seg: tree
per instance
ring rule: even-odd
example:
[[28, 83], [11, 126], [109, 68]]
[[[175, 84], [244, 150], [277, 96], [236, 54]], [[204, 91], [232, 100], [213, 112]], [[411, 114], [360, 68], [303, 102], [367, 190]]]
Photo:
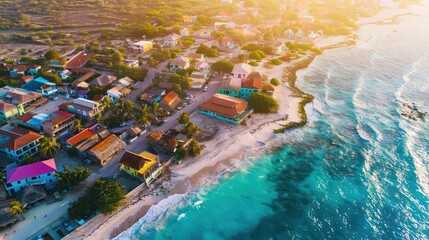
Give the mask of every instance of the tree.
[[50, 72], [48, 72], [42, 69], [38, 73], [39, 75], [47, 80], [48, 80], [58, 85], [61, 84], [62, 84], [62, 80], [60, 76], [58, 74]]
[[220, 60], [212, 64], [211, 69], [216, 72], [221, 73], [231, 73], [233, 69], [234, 66], [233, 63], [227, 60]]
[[91, 172], [88, 168], [85, 168], [81, 166], [77, 167], [76, 168], [72, 170], [67, 166], [65, 166], [63, 171], [60, 171], [56, 172], [57, 182], [57, 184], [58, 188], [63, 189], [71, 188], [77, 186], [79, 183], [84, 181], [90, 176]]
[[181, 132], [189, 137], [194, 137], [198, 135], [200, 131], [200, 129], [192, 122], [190, 122], [185, 125], [184, 126], [181, 130]]
[[190, 118], [187, 112], [182, 112], [178, 118], [176, 120], [179, 124], [186, 125], [189, 123], [190, 123]]
[[61, 56], [60, 53], [53, 49], [50, 50], [44, 54], [45, 59], [50, 60], [56, 59], [60, 57]]
[[280, 85], [280, 81], [276, 78], [272, 78], [270, 81], [271, 84], [275, 86], [276, 86]]
[[125, 191], [121, 185], [116, 181], [112, 179], [98, 179], [94, 184], [88, 191], [88, 196], [93, 200], [96, 207], [99, 211], [105, 214], [110, 213], [117, 209], [125, 198]]
[[202, 154], [203, 147], [194, 139], [192, 139], [189, 144], [187, 148], [187, 150], [188, 154], [192, 157], [196, 157]]
[[204, 44], [200, 44], [200, 45], [196, 51], [196, 53], [200, 54], [204, 54], [205, 57], [207, 57], [211, 58], [219, 56], [216, 49], [210, 47]]
[[73, 125], [72, 132], [75, 133], [82, 132], [80, 131], [84, 130], [84, 127], [80, 119], [75, 119]]
[[23, 211], [25, 207], [26, 206], [24, 206], [18, 201], [13, 201], [11, 204], [11, 206], [10, 211], [12, 215], [16, 216], [20, 217], [18, 216], [23, 216], [24, 220], [25, 218], [25, 217], [23, 213]]
[[151, 106], [151, 110], [154, 115], [158, 115], [162, 113], [163, 112], [162, 108], [159, 107], [159, 103], [155, 102], [153, 102]]
[[111, 61], [113, 65], [117, 65], [121, 64], [124, 60], [125, 59], [123, 54], [121, 52], [117, 51], [115, 51], [111, 56]]
[[139, 125], [144, 125], [146, 126], [150, 124], [150, 112], [148, 107], [146, 104], [142, 105], [142, 108], [137, 116], [136, 122], [137, 121]]
[[186, 159], [190, 156], [189, 155], [186, 149], [182, 146], [180, 146], [176, 152], [176, 157], [181, 160]]
[[39, 150], [43, 155], [47, 157], [51, 157], [55, 156], [56, 153], [59, 148], [59, 146], [55, 139], [56, 138], [45, 136], [44, 137], [40, 139], [40, 143]]
[[277, 112], [279, 108], [279, 106], [276, 100], [270, 96], [264, 93], [254, 92], [256, 93], [252, 93], [252, 94], [248, 100], [249, 105], [253, 108], [255, 112], [264, 113]]

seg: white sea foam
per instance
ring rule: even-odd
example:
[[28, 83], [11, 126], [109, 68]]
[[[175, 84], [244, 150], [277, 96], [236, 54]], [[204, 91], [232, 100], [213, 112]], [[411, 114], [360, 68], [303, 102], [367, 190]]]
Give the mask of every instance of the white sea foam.
[[140, 220], [134, 224], [129, 228], [113, 239], [120, 240], [129, 240], [138, 230], [146, 225], [150, 225], [156, 222], [167, 212], [177, 206], [177, 204], [181, 202], [188, 194], [176, 194], [168, 197], [160, 201], [158, 204], [151, 206], [147, 213]]
[[186, 213], [182, 213], [178, 216], [177, 221], [179, 221], [186, 217]]

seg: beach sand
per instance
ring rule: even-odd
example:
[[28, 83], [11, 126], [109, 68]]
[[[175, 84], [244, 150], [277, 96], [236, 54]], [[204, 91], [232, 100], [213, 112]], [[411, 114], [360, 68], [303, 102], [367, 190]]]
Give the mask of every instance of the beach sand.
[[[274, 137], [273, 130], [288, 122], [299, 122], [301, 118], [297, 109], [301, 98], [295, 95], [287, 85], [285, 80], [282, 85], [276, 87], [274, 98], [279, 102], [280, 108], [277, 114], [253, 114], [251, 118], [247, 120], [247, 125], [233, 125], [195, 113], [191, 115], [191, 119], [202, 128], [216, 125], [216, 133], [210, 140], [203, 142], [205, 148], [201, 157], [185, 160], [182, 164], [171, 166], [171, 179], [167, 181], [161, 179], [150, 188], [143, 191], [134, 199], [129, 199], [128, 203], [116, 212], [110, 215], [98, 215], [76, 231], [69, 235], [64, 239], [111, 239], [129, 228], [145, 215], [151, 207], [169, 196], [178, 195], [184, 195], [193, 190], [213, 181], [221, 173], [233, 167], [245, 156], [248, 149], [255, 149]], [[300, 62], [300, 59], [278, 66], [274, 66], [269, 70], [262, 65], [255, 68], [272, 78], [283, 79], [284, 69]], [[394, 18], [401, 14], [407, 13], [406, 9], [381, 11], [379, 15], [360, 21], [361, 25]], [[328, 48], [344, 46], [345, 37], [326, 37], [319, 40], [317, 46], [321, 48]], [[237, 135], [241, 136], [238, 143], [237, 139]]]

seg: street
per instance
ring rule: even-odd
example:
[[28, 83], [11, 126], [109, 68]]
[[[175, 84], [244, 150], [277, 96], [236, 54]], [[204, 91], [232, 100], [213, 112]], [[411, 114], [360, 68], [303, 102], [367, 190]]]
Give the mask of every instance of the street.
[[[25, 220], [18, 223], [1, 234], [8, 233], [3, 239], [26, 239], [30, 238], [40, 231], [50, 227], [55, 227], [50, 225], [66, 215], [68, 206], [80, 196], [88, 186], [98, 179], [104, 177], [108, 178], [116, 176], [119, 172], [119, 167], [118, 162], [124, 151], [126, 150], [139, 153], [147, 148], [146, 141], [146, 137], [154, 130], [166, 131], [177, 126], [176, 119], [180, 116], [181, 112], [185, 111], [190, 114], [196, 110], [198, 106], [215, 94], [220, 84], [220, 77], [210, 80], [207, 92], [195, 91], [187, 91], [195, 97], [193, 103], [176, 112], [161, 126], [152, 126], [151, 131], [147, 131], [132, 143], [128, 145], [103, 167], [101, 167], [93, 172], [84, 183], [79, 186], [68, 193], [63, 200], [50, 204], [44, 203], [37, 207], [25, 212], [27, 216]], [[157, 72], [165, 68], [168, 63], [164, 63], [155, 69], [150, 69], [145, 80], [135, 84], [137, 89], [130, 95], [134, 94], [134, 98], [141, 93], [142, 89], [145, 89], [151, 82]], [[37, 112], [47, 112], [54, 106], [56, 101], [51, 101], [46, 105], [40, 107]], [[12, 233], [15, 229], [19, 229], [16, 233]], [[48, 218], [42, 218], [46, 214]], [[58, 101], [63, 101], [61, 97]], [[38, 219], [33, 219], [34, 215]]]

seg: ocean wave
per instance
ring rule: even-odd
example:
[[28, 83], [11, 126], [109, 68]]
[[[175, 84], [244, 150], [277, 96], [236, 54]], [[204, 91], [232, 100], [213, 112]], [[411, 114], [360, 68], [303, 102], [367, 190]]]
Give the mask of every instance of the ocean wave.
[[407, 84], [410, 82], [412, 74], [413, 74], [417, 71], [418, 67], [422, 62], [422, 61], [426, 58], [422, 56], [416, 60], [411, 66], [410, 70], [406, 72], [403, 76], [403, 83], [397, 90], [394, 94], [397, 101], [401, 102], [399, 103], [406, 102], [407, 102], [406, 99], [403, 98], [403, 93], [407, 87]]
[[170, 210], [177, 206], [188, 194], [174, 194], [162, 200], [157, 204], [150, 207], [148, 211], [139, 221], [134, 224], [128, 229], [113, 239], [118, 240], [127, 240], [132, 239], [136, 232], [142, 229], [144, 226], [149, 225], [149, 226], [159, 221], [162, 216]]

